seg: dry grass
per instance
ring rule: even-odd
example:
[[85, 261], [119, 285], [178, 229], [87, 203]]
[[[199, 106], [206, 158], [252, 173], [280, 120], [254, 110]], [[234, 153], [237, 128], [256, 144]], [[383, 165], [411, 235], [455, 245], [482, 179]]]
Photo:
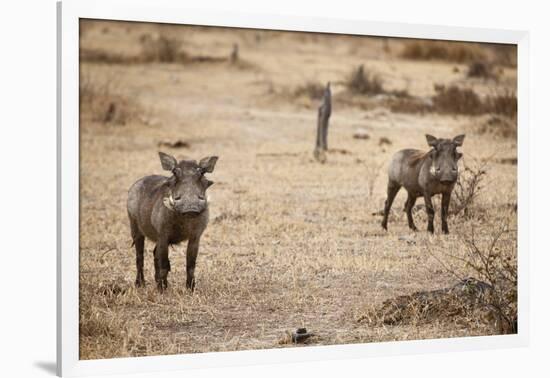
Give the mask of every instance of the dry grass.
[[[308, 345], [323, 345], [483, 335], [497, 333], [472, 317], [370, 325], [356, 321], [370, 309], [379, 308], [387, 299], [452, 286], [457, 282], [431, 254], [448, 266], [460, 263], [453, 256], [465, 257], [469, 250], [460, 237], [474, 226], [479, 238], [490, 235], [495, 221], [504, 218], [515, 222], [507, 204], [515, 202], [517, 166], [488, 159], [502, 152], [514, 157], [516, 149], [513, 141], [484, 134], [466, 138], [464, 153], [488, 162], [486, 182], [499, 184], [479, 193], [472, 211], [482, 207], [484, 217], [450, 218], [450, 235], [409, 232], [404, 213], [395, 210], [390, 217], [390, 232], [382, 232], [379, 217], [370, 215], [382, 207], [386, 188], [385, 170], [393, 152], [403, 148], [426, 148], [424, 133], [450, 137], [462, 133], [479, 118], [468, 115], [394, 113], [381, 101], [368, 111], [353, 103], [337, 103], [336, 96], [343, 96], [348, 89], [334, 84], [335, 99], [329, 134], [331, 148], [326, 165], [316, 164], [311, 156], [316, 126], [316, 111], [268, 93], [267, 88], [297, 88], [314, 72], [317, 82], [334, 82], [348, 74], [351, 62], [356, 66], [361, 62], [383, 73], [386, 92], [408, 87], [401, 77], [411, 81], [411, 97], [431, 96], [434, 83], [453, 81], [452, 64], [396, 61], [392, 71], [370, 51], [382, 51], [380, 40], [303, 35], [253, 31], [184, 27], [184, 50], [193, 51], [193, 56], [227, 56], [233, 43], [239, 43], [241, 54], [262, 70], [239, 70], [228, 64], [173, 64], [154, 61], [145, 65], [86, 62], [84, 66], [98, 89], [116, 77], [116, 85], [106, 92], [138, 100], [140, 105], [152, 109], [159, 122], [144, 123], [131, 117], [124, 127], [104, 127], [91, 106], [82, 106], [80, 130], [80, 358], [87, 359], [251, 349], [301, 347], [297, 344], [280, 343], [291, 332], [302, 326], [314, 334]], [[167, 292], [160, 296], [153, 283], [152, 243], [146, 242], [145, 271], [146, 288], [134, 289], [135, 261], [125, 208], [127, 190], [136, 179], [149, 174], [162, 174], [157, 155], [160, 141], [188, 141], [188, 147], [180, 149], [163, 144], [162, 149], [177, 156], [197, 159], [213, 154], [220, 156], [210, 190], [211, 221], [202, 239], [196, 270], [197, 286], [194, 295], [185, 290], [185, 245], [170, 249], [171, 270]], [[98, 22], [87, 29], [81, 41], [82, 47], [133, 56], [141, 54], [139, 35], [152, 32], [153, 25]], [[354, 140], [353, 133], [359, 126], [368, 129], [370, 140]], [[419, 228], [426, 223], [424, 211], [417, 211], [414, 216]], [[400, 192], [393, 208], [401, 209], [407, 195]], [[392, 40], [392, 51], [399, 51], [402, 41]], [[516, 240], [515, 231], [505, 234], [510, 244]], [[503, 80], [493, 85], [506, 86], [508, 81]], [[383, 137], [392, 143], [378, 144]]]
[[481, 134], [486, 134], [494, 137], [505, 138], [517, 139], [517, 120], [506, 117], [501, 116], [494, 114], [490, 114], [483, 117], [479, 120], [479, 125], [476, 131]]

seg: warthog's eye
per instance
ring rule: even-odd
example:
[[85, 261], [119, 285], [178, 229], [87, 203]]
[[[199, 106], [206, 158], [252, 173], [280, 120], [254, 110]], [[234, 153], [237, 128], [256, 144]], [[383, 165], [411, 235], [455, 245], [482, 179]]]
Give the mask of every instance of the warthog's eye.
[[436, 172], [440, 172], [441, 170], [438, 166], [436, 169]]
[[199, 200], [205, 200], [205, 199], [204, 195], [200, 195], [198, 196]]
[[174, 200], [178, 201], [181, 200], [181, 196], [179, 195], [175, 197], [174, 196]]

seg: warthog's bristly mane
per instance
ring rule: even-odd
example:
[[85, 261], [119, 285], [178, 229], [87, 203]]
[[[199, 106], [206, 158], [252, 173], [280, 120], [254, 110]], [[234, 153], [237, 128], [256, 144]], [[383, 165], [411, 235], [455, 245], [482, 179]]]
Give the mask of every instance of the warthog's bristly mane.
[[410, 156], [409, 159], [408, 164], [411, 166], [413, 166], [422, 161], [429, 155], [432, 150], [428, 150], [430, 151], [422, 152], [424, 151], [419, 151]]

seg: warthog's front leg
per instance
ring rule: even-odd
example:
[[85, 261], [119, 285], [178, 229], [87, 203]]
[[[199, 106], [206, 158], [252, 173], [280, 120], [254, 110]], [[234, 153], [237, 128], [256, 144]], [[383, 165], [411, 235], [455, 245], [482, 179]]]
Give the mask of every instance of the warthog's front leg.
[[170, 270], [170, 264], [168, 256], [168, 244], [165, 240], [160, 240], [155, 247], [154, 253], [155, 255], [155, 278], [159, 291], [162, 292], [166, 289], [168, 285], [167, 280], [168, 273]]
[[145, 239], [143, 235], [139, 235], [134, 238], [134, 242], [136, 251], [136, 265], [137, 271], [136, 275], [135, 286], [138, 287], [144, 286], [145, 282], [143, 269], [144, 265], [144, 245]]
[[431, 193], [425, 192], [424, 195], [425, 204], [426, 210], [428, 217], [428, 226], [427, 230], [431, 233], [433, 234], [434, 232], [434, 215], [435, 213], [433, 205], [431, 198]]
[[191, 238], [188, 243], [186, 257], [186, 287], [192, 291], [194, 291], [195, 284], [194, 273], [199, 247], [200, 238]]
[[441, 210], [442, 226], [442, 231], [444, 234], [448, 234], [449, 232], [447, 221], [448, 212], [450, 203], [451, 194], [450, 192], [448, 193], [443, 193], [442, 196]]

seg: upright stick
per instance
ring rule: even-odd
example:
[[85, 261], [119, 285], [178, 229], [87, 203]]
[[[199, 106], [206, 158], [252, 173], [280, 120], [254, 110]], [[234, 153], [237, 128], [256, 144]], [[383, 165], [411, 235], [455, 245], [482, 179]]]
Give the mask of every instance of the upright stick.
[[317, 135], [316, 140], [316, 144], [314, 154], [315, 159], [323, 163], [326, 161], [326, 156], [325, 152], [328, 150], [327, 137], [328, 133], [329, 119], [331, 115], [331, 95], [330, 82], [328, 82], [323, 95], [322, 102], [318, 110]]

